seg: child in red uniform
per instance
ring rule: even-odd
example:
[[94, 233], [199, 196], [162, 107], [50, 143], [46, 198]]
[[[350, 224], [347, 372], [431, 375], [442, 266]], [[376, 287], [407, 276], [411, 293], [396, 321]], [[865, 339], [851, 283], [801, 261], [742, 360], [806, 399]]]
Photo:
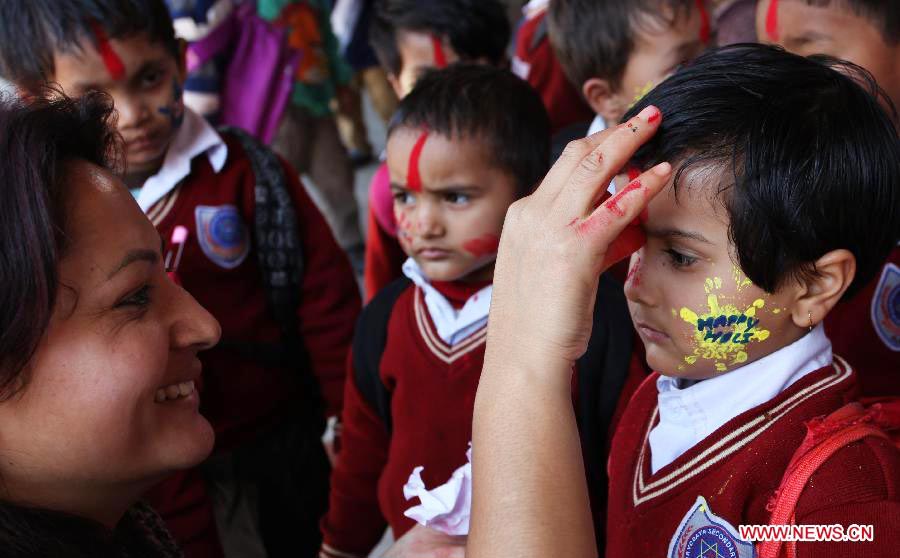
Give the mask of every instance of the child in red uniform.
[[[494, 260], [504, 216], [509, 205], [532, 189], [545, 173], [549, 154], [549, 122], [539, 97], [527, 84], [505, 70], [475, 65], [455, 65], [443, 71], [427, 73], [400, 105], [389, 131], [387, 154], [401, 245], [410, 257], [402, 267], [406, 278], [384, 290], [364, 312], [359, 324], [365, 324], [386, 293], [395, 286], [400, 289], [386, 323], [386, 342], [375, 373], [389, 394], [388, 412], [383, 416], [364, 395], [365, 388], [359, 378], [357, 345], [354, 341], [354, 370], [347, 374], [340, 457], [333, 474], [329, 511], [322, 523], [324, 539], [322, 557], [366, 556], [382, 535], [386, 522], [398, 538], [415, 524], [402, 513], [413, 505], [404, 499], [403, 486], [415, 466], [424, 466], [423, 479], [428, 486], [442, 483], [463, 463], [471, 433], [472, 406], [482, 364]], [[378, 334], [361, 325], [356, 338], [364, 339]]]
[[[163, 485], [152, 498], [190, 557], [219, 555], [209, 498], [240, 511], [229, 516], [259, 534], [252, 543], [274, 557], [285, 549], [314, 551], [319, 546], [317, 523], [326, 503], [328, 467], [319, 439], [324, 421], [321, 394], [332, 416], [340, 412], [346, 358], [360, 301], [349, 264], [291, 169], [257, 144], [251, 154], [234, 133], [219, 133], [182, 105], [181, 88], [184, 77], [183, 52], [175, 38], [168, 12], [162, 1], [94, 0], [40, 1], [26, 0], [5, 4], [0, 49], [3, 72], [26, 94], [45, 81], [56, 81], [68, 95], [78, 95], [90, 90], [104, 90], [112, 96], [118, 113], [117, 129], [124, 139], [125, 181], [167, 244], [167, 262], [181, 283], [223, 325], [222, 343], [201, 355], [203, 365], [203, 412], [216, 429], [217, 452], [204, 470], [208, 486], [197, 469]], [[303, 254], [291, 277], [265, 276], [260, 259], [261, 233], [295, 243], [280, 252], [269, 247], [264, 257], [287, 258]], [[282, 190], [268, 190], [276, 199], [260, 199], [257, 184], [263, 175]], [[288, 298], [275, 310], [270, 298], [278, 287]], [[271, 212], [274, 204], [278, 212], [271, 222], [261, 223], [256, 210]], [[261, 158], [274, 164], [260, 172], [252, 167]], [[220, 531], [226, 535], [236, 526], [219, 524]]]
[[582, 95], [596, 115], [593, 121], [573, 126], [560, 132], [554, 140], [554, 154], [560, 153], [567, 142], [600, 131], [617, 122], [632, 105], [679, 66], [695, 57], [707, 47], [711, 39], [710, 19], [706, 0], [615, 0], [600, 2], [593, 0], [551, 0], [548, 14], [549, 36], [558, 60], [570, 81]]
[[[835, 61], [806, 59], [763, 45], [738, 45], [703, 55], [652, 91], [617, 128], [573, 143], [535, 193], [509, 208], [495, 272], [491, 328], [474, 414], [473, 514], [467, 554], [480, 557], [597, 556], [589, 534], [589, 517], [575, 418], [569, 406], [572, 364], [584, 349], [592, 282], [623, 250], [636, 248], [626, 291], [633, 321], [647, 348], [647, 361], [659, 372], [638, 389], [620, 421], [611, 447], [607, 556], [755, 557], [754, 548], [738, 536], [736, 525], [768, 523], [789, 495], [799, 495], [790, 516], [775, 523], [874, 525], [874, 542], [800, 542], [789, 556], [894, 556], [900, 543], [900, 451], [886, 435], [859, 421], [865, 437], [830, 445], [837, 452], [818, 462], [804, 482], [781, 484], [799, 477], [786, 469], [797, 454], [847, 428], [835, 423], [855, 414], [856, 375], [849, 363], [833, 354], [821, 323], [840, 298], [851, 296], [875, 274], [900, 233], [900, 148], [891, 122], [871, 93], [872, 78]], [[647, 171], [598, 207], [595, 200], [618, 169], [629, 161]], [[629, 223], [639, 224], [644, 234], [636, 237]]]
[[[370, 32], [370, 39], [378, 59], [399, 99], [409, 93], [421, 73], [430, 68], [442, 68], [455, 61], [475, 62], [503, 66], [507, 63], [506, 50], [511, 32], [504, 6], [496, 0], [377, 0]], [[386, 165], [381, 164], [373, 177], [369, 191], [369, 213], [364, 278], [365, 297], [367, 302], [382, 288], [401, 275], [401, 266], [406, 256], [397, 241], [397, 225], [393, 216], [393, 204]]]
[[[789, 462], [818, 416], [828, 415], [856, 397], [857, 377], [853, 362], [834, 354], [822, 323], [839, 301], [853, 296], [876, 275], [900, 232], [900, 150], [889, 118], [869, 92], [822, 61], [809, 60], [769, 47], [744, 45], [704, 55], [660, 85], [626, 116], [631, 117], [647, 105], [657, 106], [664, 116], [656, 135], [632, 159], [642, 169], [669, 160], [677, 169], [672, 183], [649, 203], [643, 226], [648, 242], [632, 256], [626, 291], [633, 322], [646, 347], [648, 364], [657, 372], [638, 389], [621, 418], [611, 449], [607, 556], [753, 556], [753, 546], [737, 537], [738, 524], [769, 524], [771, 503]], [[796, 524], [874, 524], [874, 543], [822, 542], [797, 543], [797, 556], [894, 556], [900, 540], [900, 454], [889, 440], [871, 437], [844, 446], [812, 475], [795, 510]], [[836, 66], [864, 82], [869, 78], [856, 68]]]
[[[900, 106], [900, 2], [851, 0], [810, 3], [797, 0], [761, 0], [757, 6], [757, 33], [760, 41], [778, 44], [799, 55], [826, 54], [853, 62], [870, 72], [896, 108]], [[862, 392], [869, 395], [900, 395], [900, 316], [896, 304], [900, 297], [900, 247], [894, 247], [880, 273], [871, 280], [851, 302], [837, 306], [827, 319], [825, 325], [837, 351], [859, 366], [868, 365], [860, 380]]]

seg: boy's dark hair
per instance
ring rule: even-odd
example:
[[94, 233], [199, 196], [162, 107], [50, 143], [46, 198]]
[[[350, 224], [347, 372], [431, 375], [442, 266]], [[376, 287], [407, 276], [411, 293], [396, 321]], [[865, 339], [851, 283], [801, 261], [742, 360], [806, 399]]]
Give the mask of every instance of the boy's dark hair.
[[109, 39], [118, 39], [144, 33], [151, 41], [163, 44], [176, 58], [180, 52], [168, 10], [163, 0], [3, 0], [3, 14], [0, 18], [0, 72], [8, 81], [36, 90], [41, 84], [52, 80], [55, 70], [53, 65], [54, 53], [78, 51], [85, 40], [98, 46], [94, 28], [98, 25]]
[[652, 18], [668, 24], [673, 23], [662, 15], [662, 8], [668, 5], [676, 18], [697, 8], [694, 0], [551, 0], [547, 14], [549, 37], [557, 58], [570, 82], [580, 91], [583, 84], [592, 77], [608, 80], [613, 88], [618, 88], [634, 47], [635, 28], [641, 18]]
[[900, 39], [900, 3], [895, 0], [802, 0], [809, 5], [822, 7], [837, 4], [847, 8], [856, 15], [869, 19], [874, 26], [880, 29], [886, 42], [896, 44]]
[[396, 75], [401, 72], [403, 62], [397, 49], [396, 36], [398, 31], [412, 31], [435, 34], [445, 38], [462, 61], [472, 61], [482, 58], [495, 65], [499, 65], [504, 61], [511, 34], [510, 25], [505, 8], [498, 0], [377, 0], [369, 31], [369, 38], [380, 64], [390, 73]]
[[66, 247], [65, 236], [66, 224], [65, 213], [67, 188], [63, 166], [68, 161], [78, 158], [104, 167], [117, 160], [118, 137], [112, 125], [112, 101], [106, 94], [91, 92], [78, 101], [70, 100], [54, 91], [52, 100], [40, 97], [25, 104], [8, 97], [0, 98], [0, 218], [0, 310], [0, 400], [11, 395], [10, 388], [15, 386], [46, 330], [54, 307], [59, 283], [57, 268], [59, 260]]
[[704, 54], [651, 91], [624, 116], [627, 120], [652, 103], [664, 113], [658, 133], [634, 155], [634, 163], [643, 168], [665, 160], [676, 164], [675, 187], [688, 169], [713, 170], [718, 177], [718, 194], [730, 217], [729, 234], [740, 266], [749, 279], [769, 293], [791, 278], [816, 273], [814, 262], [827, 252], [845, 247], [856, 257], [857, 273], [844, 298], [848, 298], [874, 276], [898, 241], [900, 230], [900, 148], [896, 131], [876, 98], [883, 95], [869, 74], [857, 66], [822, 56], [803, 58], [774, 47], [748, 44], [731, 46]]
[[549, 168], [550, 132], [549, 118], [539, 96], [529, 85], [507, 70], [477, 64], [454, 64], [443, 70], [429, 70], [418, 81], [413, 91], [402, 100], [388, 127], [388, 136], [399, 128], [423, 128], [450, 138], [477, 138], [486, 142], [486, 151], [496, 165], [514, 176], [520, 196], [526, 195], [535, 188]]

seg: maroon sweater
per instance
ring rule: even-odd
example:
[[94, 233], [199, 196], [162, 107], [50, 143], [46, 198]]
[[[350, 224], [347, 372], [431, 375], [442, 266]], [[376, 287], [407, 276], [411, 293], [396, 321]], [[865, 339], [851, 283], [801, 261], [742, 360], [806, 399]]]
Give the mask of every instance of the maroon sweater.
[[389, 435], [377, 412], [363, 399], [353, 380], [354, 374], [348, 371], [342, 416], [341, 451], [331, 479], [330, 508], [321, 525], [324, 539], [323, 556], [366, 556], [382, 536], [386, 524], [398, 538], [416, 524], [402, 513], [417, 502], [405, 501], [402, 488], [415, 466], [424, 466], [423, 481], [430, 487], [446, 482], [454, 470], [466, 462], [465, 454], [471, 437], [471, 426], [475, 394], [483, 363], [486, 327], [450, 348], [440, 339], [429, 315], [420, 288], [411, 285], [397, 299], [388, 323], [387, 340], [380, 366], [381, 379], [391, 392], [391, 411], [392, 429]]
[[[709, 511], [736, 528], [741, 524], [768, 524], [770, 514], [765, 508], [779, 484], [788, 463], [806, 434], [805, 423], [814, 417], [829, 414], [854, 398], [858, 387], [854, 372], [837, 358], [834, 365], [809, 374], [770, 401], [740, 414], [667, 466], [651, 475], [648, 434], [657, 421], [657, 373], [649, 377], [635, 394], [623, 416], [612, 444], [609, 464], [610, 486], [607, 557], [649, 556], [670, 558], [667, 550], [683, 519], [702, 495], [709, 507]], [[796, 508], [796, 524], [874, 524], [875, 543], [797, 543], [798, 557], [895, 556], [900, 544], [900, 456], [888, 440], [866, 438], [839, 451], [812, 476]]]
[[[345, 363], [361, 301], [349, 263], [331, 235], [329, 228], [299, 182], [296, 172], [282, 164], [296, 212], [304, 260], [298, 316], [301, 340], [312, 364], [312, 370], [291, 370], [266, 364], [250, 355], [237, 352], [229, 343], [272, 344], [280, 341], [279, 327], [269, 310], [253, 244], [255, 200], [255, 180], [248, 157], [235, 137], [225, 134], [229, 157], [221, 171], [215, 174], [206, 154], [193, 158], [189, 175], [181, 184], [146, 212], [167, 242], [175, 226], [185, 226], [189, 233], [176, 274], [183, 286], [221, 323], [222, 343], [199, 355], [203, 365], [201, 392], [201, 412], [215, 428], [217, 450], [235, 449], [280, 423], [302, 397], [296, 386], [296, 375], [314, 373], [322, 389], [328, 414], [337, 414], [341, 408]], [[215, 531], [202, 477], [194, 470], [175, 475], [152, 492], [148, 497], [190, 557], [216, 556]], [[199, 206], [217, 208], [227, 205], [236, 207], [245, 228], [250, 251], [239, 265], [228, 270], [211, 260], [201, 246], [196, 213]]]

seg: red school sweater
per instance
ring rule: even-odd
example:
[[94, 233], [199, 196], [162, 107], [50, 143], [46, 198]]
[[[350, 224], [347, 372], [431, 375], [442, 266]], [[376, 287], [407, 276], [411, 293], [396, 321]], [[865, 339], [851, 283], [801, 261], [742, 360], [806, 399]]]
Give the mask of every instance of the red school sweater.
[[[609, 463], [610, 481], [606, 553], [607, 557], [646, 556], [671, 558], [719, 556], [749, 556], [746, 546], [738, 554], [730, 551], [742, 547], [731, 530], [742, 524], [768, 524], [770, 513], [765, 509], [779, 484], [789, 461], [805, 436], [807, 420], [830, 413], [855, 398], [858, 380], [847, 364], [836, 357], [835, 364], [806, 375], [772, 400], [740, 414], [667, 466], [651, 475], [648, 436], [657, 419], [657, 373], [650, 376], [635, 394], [622, 417], [612, 445]], [[839, 451], [812, 476], [796, 508], [796, 524], [874, 524], [875, 543], [797, 543], [798, 558], [827, 558], [841, 556], [878, 557], [895, 556], [900, 543], [900, 456], [888, 440], [866, 438]]]
[[391, 430], [390, 434], [376, 411], [362, 397], [355, 384], [353, 371], [348, 372], [342, 417], [341, 450], [332, 474], [329, 512], [322, 521], [323, 556], [366, 556], [382, 536], [387, 524], [398, 538], [416, 524], [402, 513], [417, 502], [405, 501], [402, 488], [415, 466], [424, 466], [422, 478], [428, 488], [446, 482], [454, 470], [466, 463], [465, 455], [471, 436], [471, 426], [475, 394], [483, 363], [486, 328], [481, 329], [450, 348], [438, 335], [425, 305], [423, 291], [411, 284], [397, 299], [388, 322], [387, 340], [380, 364], [380, 378], [391, 393]]
[[877, 275], [850, 300], [837, 304], [825, 319], [825, 329], [833, 345], [834, 352], [845, 357], [848, 362], [859, 371], [860, 394], [867, 397], [890, 396], [900, 396], [900, 247], [895, 247]]
[[[174, 227], [181, 225], [188, 229], [189, 234], [177, 271], [181, 283], [222, 325], [222, 338], [219, 346], [200, 354], [204, 370], [200, 410], [216, 429], [217, 449], [229, 449], [255, 437], [261, 430], [273, 425], [289, 410], [297, 395], [293, 379], [300, 371], [273, 366], [252, 355], [241, 354], [232, 344], [276, 345], [281, 339], [278, 323], [270, 313], [252, 240], [255, 223], [255, 179], [249, 160], [239, 142], [229, 134], [222, 134], [228, 148], [228, 158], [220, 173], [215, 173], [204, 154], [193, 159], [190, 174], [181, 185], [151, 207], [147, 213], [165, 240], [170, 240]], [[340, 412], [346, 358], [352, 338], [353, 327], [360, 308], [359, 295], [349, 262], [334, 240], [323, 218], [305, 192], [294, 171], [283, 162], [283, 169], [296, 212], [303, 255], [303, 270], [298, 318], [301, 339], [323, 394], [329, 416]], [[225, 268], [206, 254], [227, 251], [209, 240], [211, 233], [198, 233], [199, 212], [208, 207], [214, 211], [225, 206], [236, 207], [243, 227], [247, 253], [234, 268]]]
[[[255, 253], [249, 240], [254, 235], [255, 180], [248, 157], [235, 137], [223, 133], [228, 149], [228, 159], [219, 173], [215, 173], [205, 153], [192, 160], [189, 177], [146, 212], [165, 240], [170, 240], [174, 227], [181, 225], [190, 231], [176, 272], [182, 284], [222, 325], [222, 344], [198, 355], [202, 362], [201, 412], [216, 429], [216, 449], [232, 449], [249, 441], [262, 432], [279, 424], [302, 397], [294, 386], [297, 373], [314, 374], [321, 386], [328, 414], [338, 414], [342, 403], [345, 363], [360, 302], [352, 271], [346, 258], [333, 239], [329, 228], [289, 166], [282, 164], [297, 215], [304, 265], [298, 311], [300, 335], [313, 370], [291, 370], [267, 365], [224, 345], [232, 341], [264, 345], [280, 341], [279, 326], [270, 314]], [[195, 469], [174, 475], [146, 495], [187, 554], [191, 558], [221, 556], [212, 511], [201, 474]], [[197, 225], [198, 213], [230, 205], [237, 208], [248, 244], [225, 248], [210, 242], [209, 233], [204, 233], [202, 247]], [[241, 262], [230, 270], [214, 262], [207, 253]], [[248, 250], [242, 259], [239, 250]]]

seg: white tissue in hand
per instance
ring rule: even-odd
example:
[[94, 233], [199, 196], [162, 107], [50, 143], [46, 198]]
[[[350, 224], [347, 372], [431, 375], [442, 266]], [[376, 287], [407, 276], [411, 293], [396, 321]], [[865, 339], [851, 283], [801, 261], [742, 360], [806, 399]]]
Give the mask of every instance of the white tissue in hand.
[[448, 482], [431, 490], [427, 490], [421, 478], [421, 472], [424, 468], [420, 466], [414, 469], [403, 489], [405, 498], [409, 500], [418, 496], [420, 504], [405, 511], [405, 515], [422, 525], [453, 536], [468, 535], [471, 509], [471, 447], [466, 453], [468, 462], [454, 472]]

